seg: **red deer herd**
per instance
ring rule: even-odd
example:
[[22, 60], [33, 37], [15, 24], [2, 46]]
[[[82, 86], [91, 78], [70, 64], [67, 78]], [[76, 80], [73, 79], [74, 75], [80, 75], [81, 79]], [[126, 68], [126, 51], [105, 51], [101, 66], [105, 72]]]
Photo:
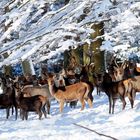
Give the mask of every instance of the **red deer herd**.
[[[81, 109], [83, 111], [86, 101], [91, 109], [93, 106], [93, 91], [96, 87], [98, 96], [102, 91], [108, 96], [109, 104], [109, 113], [114, 113], [115, 104], [117, 99], [120, 99], [122, 103], [122, 109], [125, 109], [126, 103], [125, 97], [128, 97], [132, 108], [134, 107], [134, 103], [136, 92], [140, 92], [140, 71], [135, 63], [133, 62], [126, 61], [119, 63], [114, 59], [108, 67], [106, 71], [98, 73], [93, 72], [95, 67], [93, 64], [83, 66], [79, 65], [72, 68], [63, 69], [58, 73], [53, 73], [55, 72], [50, 73], [43, 70], [41, 77], [38, 77], [34, 75], [11, 77], [7, 75], [1, 74], [0, 79], [0, 86], [3, 92], [0, 96], [0, 109], [6, 109], [6, 118], [8, 119], [10, 115], [10, 109], [12, 109], [12, 115], [15, 111], [15, 120], [18, 116], [18, 109], [22, 120], [28, 120], [28, 112], [36, 112], [41, 120], [42, 116], [47, 117], [47, 114], [50, 114], [51, 101], [55, 99], [58, 101], [59, 105], [60, 112], [62, 112], [64, 107], [65, 103], [70, 103], [70, 107], [76, 107], [78, 100], [81, 104]], [[91, 69], [94, 82], [91, 82], [88, 77], [88, 73]]]

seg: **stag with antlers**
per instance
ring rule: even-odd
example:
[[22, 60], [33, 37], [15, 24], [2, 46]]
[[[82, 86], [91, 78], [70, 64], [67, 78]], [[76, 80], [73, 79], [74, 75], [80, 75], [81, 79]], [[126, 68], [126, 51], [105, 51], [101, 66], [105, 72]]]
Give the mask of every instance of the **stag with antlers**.
[[131, 81], [127, 79], [129, 78], [128, 75], [126, 73], [126, 61], [125, 61], [120, 64], [117, 63], [116, 58], [117, 57], [113, 57], [112, 62], [109, 66], [108, 72], [103, 72], [96, 75], [97, 76], [96, 78], [99, 88], [107, 94], [109, 101], [109, 113], [114, 113], [114, 111], [115, 103], [117, 99], [121, 99], [123, 105], [122, 109], [124, 109], [126, 105], [125, 97], [127, 96], [129, 98], [131, 105], [132, 109], [133, 108], [134, 100], [134, 98], [131, 92], [135, 90], [132, 90], [132, 84], [128, 81]]

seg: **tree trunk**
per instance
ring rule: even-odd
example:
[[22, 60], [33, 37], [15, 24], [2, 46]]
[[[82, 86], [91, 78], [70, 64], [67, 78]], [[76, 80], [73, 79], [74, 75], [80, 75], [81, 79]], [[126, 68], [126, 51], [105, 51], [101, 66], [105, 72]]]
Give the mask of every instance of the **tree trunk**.
[[104, 51], [101, 51], [100, 48], [101, 44], [102, 46], [103, 38], [98, 38], [98, 36], [102, 36], [104, 33], [104, 23], [102, 22], [98, 24], [94, 24], [92, 27], [92, 30], [93, 28], [95, 32], [92, 34], [91, 35], [91, 39], [93, 39], [97, 38], [96, 41], [92, 42], [90, 46], [92, 48], [94, 57], [93, 59], [95, 67], [95, 72], [100, 72], [105, 70], [104, 63]]
[[[94, 72], [98, 72], [97, 73], [101, 72], [105, 70], [104, 61], [104, 51], [102, 51], [101, 52], [100, 47], [102, 44], [103, 39], [102, 38], [98, 38], [98, 36], [100, 36], [104, 34], [104, 24], [102, 21], [101, 23], [95, 24], [92, 27], [92, 28], [95, 32], [91, 34], [91, 39], [95, 41], [90, 44], [85, 44], [82, 46], [80, 46], [76, 49], [70, 49], [69, 51], [65, 51], [64, 54], [64, 68], [65, 68], [69, 67], [71, 62], [70, 60], [72, 60], [71, 57], [74, 56], [76, 62], [74, 63], [88, 65], [92, 63], [94, 63], [95, 67], [94, 68]], [[88, 73], [88, 77], [90, 81], [93, 81], [93, 71], [91, 68]]]
[[[12, 66], [10, 65], [6, 66], [5, 64], [3, 67], [3, 71], [5, 75], [13, 76], [12, 75]], [[3, 53], [4, 59], [8, 57], [8, 53], [6, 52], [4, 55]]]
[[90, 77], [88, 77], [90, 81], [91, 81], [95, 80], [93, 78], [93, 73], [99, 73], [103, 71], [104, 71], [105, 67], [104, 66], [104, 51], [102, 51], [101, 52], [100, 47], [102, 44], [103, 39], [102, 38], [98, 38], [98, 36], [100, 36], [104, 34], [104, 29], [103, 31], [104, 25], [104, 23], [102, 22], [98, 24], [95, 24], [91, 27], [95, 32], [91, 34], [90, 38], [95, 41], [90, 44], [84, 44], [83, 47], [83, 60], [84, 65], [88, 65], [92, 63], [94, 63], [94, 69], [89, 69], [88, 76]]
[[73, 67], [83, 63], [83, 49], [80, 45], [80, 47], [78, 47], [75, 49], [66, 50], [64, 53], [64, 68], [73, 68]]
[[[9, 5], [11, 4], [16, 1], [14, 0], [9, 3], [10, 4], [6, 6], [5, 6], [4, 10], [5, 14], [10, 12], [10, 10]], [[5, 31], [7, 31], [10, 26], [13, 22], [11, 21], [9, 24], [5, 25], [4, 29], [5, 27]]]
[[33, 64], [31, 59], [27, 60], [25, 60], [22, 62], [22, 66], [23, 74], [26, 75], [35, 75], [35, 72]]

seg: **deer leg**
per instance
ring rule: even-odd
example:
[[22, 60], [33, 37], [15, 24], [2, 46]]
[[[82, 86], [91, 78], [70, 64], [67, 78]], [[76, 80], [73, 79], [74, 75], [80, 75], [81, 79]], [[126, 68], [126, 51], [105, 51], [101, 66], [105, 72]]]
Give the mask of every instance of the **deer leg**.
[[47, 115], [45, 107], [45, 104], [42, 108], [42, 111], [46, 119]]
[[12, 116], [14, 112], [14, 107], [12, 105]]
[[80, 99], [81, 105], [81, 110], [83, 110], [85, 106], [85, 102], [83, 98]]
[[132, 89], [132, 92], [131, 92], [133, 100], [135, 100], [136, 94], [136, 90], [134, 89]]
[[109, 102], [109, 114], [111, 114], [112, 104], [112, 99], [110, 95], [108, 96]]
[[62, 101], [64, 100], [60, 101], [60, 113], [62, 113], [64, 106], [64, 101]]
[[122, 110], [124, 110], [126, 105], [125, 97], [124, 96], [120, 96], [120, 98], [123, 104]]
[[88, 103], [90, 108], [94, 107], [93, 106], [92, 102], [90, 98], [88, 98], [87, 101]]
[[6, 110], [6, 118], [8, 119], [9, 118], [9, 114], [10, 108], [9, 106]]
[[99, 95], [98, 86], [97, 88], [97, 95]]
[[73, 108], [75, 105], [75, 101], [72, 101], [68, 104], [70, 104], [70, 108]]
[[23, 112], [21, 108], [19, 112], [20, 112], [20, 118], [22, 118], [23, 114]]
[[73, 106], [73, 101], [72, 101], [68, 104], [70, 104], [70, 108], [74, 107]]
[[42, 114], [42, 112], [39, 112], [39, 120], [41, 120]]
[[133, 107], [134, 101], [133, 103], [132, 93], [128, 93], [128, 98], [130, 102], [131, 106], [132, 109]]
[[74, 106], [75, 109], [77, 105], [77, 103], [79, 101], [75, 101]]
[[21, 108], [20, 111], [20, 117], [23, 121], [23, 112]]
[[71, 108], [74, 107], [75, 109], [78, 101], [73, 101], [71, 103], [70, 101], [70, 106]]
[[20, 113], [22, 114], [20, 115], [22, 120], [24, 120], [25, 116], [25, 111], [21, 109]]
[[112, 114], [114, 114], [114, 110], [116, 101], [118, 99], [114, 98], [113, 100], [112, 109]]
[[136, 92], [134, 89], [132, 89], [130, 94], [128, 94], [128, 96], [131, 106], [132, 109], [134, 105], [134, 103]]
[[134, 105], [134, 101], [132, 97], [128, 97], [131, 105], [131, 107], [132, 109]]
[[100, 89], [101, 88], [97, 87], [97, 95], [101, 96], [100, 95]]
[[41, 120], [42, 114], [41, 109], [38, 109], [37, 112], [38, 115], [39, 113], [39, 120]]
[[15, 120], [17, 120], [18, 112], [18, 110], [16, 106], [15, 109], [15, 114], [16, 112], [15, 116]]
[[48, 101], [46, 102], [47, 106], [47, 113], [50, 114], [50, 102]]
[[28, 120], [28, 113], [29, 112], [25, 111], [25, 119]]

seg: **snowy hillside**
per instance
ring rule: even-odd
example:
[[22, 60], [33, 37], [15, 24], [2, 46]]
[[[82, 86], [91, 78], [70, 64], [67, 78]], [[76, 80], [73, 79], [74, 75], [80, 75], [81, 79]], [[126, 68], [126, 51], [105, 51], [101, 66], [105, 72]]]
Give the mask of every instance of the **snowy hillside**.
[[[15, 64], [29, 58], [35, 63], [37, 63], [50, 58], [55, 55], [60, 56], [60, 53], [72, 46], [76, 47], [82, 44], [94, 42], [96, 38], [91, 40], [90, 35], [95, 31], [90, 27], [96, 23], [104, 22], [104, 35], [97, 37], [105, 39], [101, 47], [102, 50], [112, 51], [121, 56], [121, 58], [127, 58], [133, 55], [140, 56], [140, 0], [71, 0], [67, 3], [64, 3], [64, 0], [59, 0], [58, 4], [55, 0], [0, 0], [0, 68], [5, 65]], [[118, 99], [115, 109], [115, 114], [111, 115], [108, 112], [108, 99], [104, 92], [98, 97], [95, 89], [93, 93], [94, 96], [93, 107], [91, 110], [87, 105], [84, 111], [80, 111], [80, 102], [74, 110], [65, 106], [64, 111], [61, 115], [59, 112], [59, 104], [55, 101], [51, 102], [51, 114], [46, 118], [43, 117], [42, 120], [38, 120], [38, 115], [33, 113], [29, 113], [29, 120], [23, 122], [19, 117], [15, 122], [13, 114], [7, 121], [5, 111], [5, 110], [0, 109], [0, 140], [76, 140], [108, 140], [112, 138], [99, 135], [76, 125], [75, 123], [86, 127], [96, 131], [96, 132], [113, 137], [119, 140], [140, 140], [140, 94], [138, 93], [135, 100], [135, 104], [133, 109], [130, 108], [130, 104], [127, 98], [127, 102], [126, 109], [122, 111], [122, 104]], [[5, 53], [9, 56], [4, 58]]]
[[[95, 32], [89, 27], [94, 23], [104, 22], [105, 26], [105, 31], [104, 36], [105, 40], [100, 48], [103, 49], [119, 52], [121, 51], [123, 56], [128, 57], [130, 54], [130, 52], [136, 52], [139, 56], [139, 48], [140, 42], [139, 38], [140, 34], [140, 2], [137, 0], [117, 0], [115, 3], [115, 0], [70, 0], [70, 2], [64, 6], [64, 4], [60, 5], [54, 3], [53, 1], [47, 2], [44, 0], [13, 0], [13, 2], [7, 0], [0, 2], [1, 12], [4, 8], [8, 11], [6, 13], [2, 12], [0, 14], [2, 15], [0, 18], [1, 25], [0, 44], [1, 45], [0, 50], [1, 55], [2, 54], [8, 51], [9, 57], [0, 63], [1, 66], [7, 64], [5, 65], [16, 63], [30, 57], [34, 60], [34, 63], [44, 60], [59, 52], [63, 52], [65, 50], [70, 46], [77, 46], [86, 42], [90, 43], [92, 41], [89, 37], [90, 33]], [[66, 38], [69, 37], [69, 39]]]
[[104, 136], [100, 136], [94, 132], [85, 129], [78, 126], [74, 125], [74, 123], [84, 126], [102, 134], [113, 137], [119, 140], [140, 140], [140, 118], [139, 114], [140, 110], [140, 94], [137, 95], [135, 102], [134, 109], [130, 109], [130, 104], [127, 99], [127, 103], [126, 108], [123, 112], [121, 109], [122, 105], [118, 99], [115, 109], [115, 115], [108, 115], [108, 101], [107, 96], [102, 93], [100, 97], [96, 95], [96, 91], [93, 92], [94, 98], [94, 102], [93, 109], [90, 109], [87, 105], [84, 111], [80, 111], [80, 103], [75, 109], [71, 109], [65, 106], [63, 114], [59, 114], [59, 108], [58, 104], [54, 100], [51, 104], [51, 114], [45, 119], [43, 116], [42, 120], [38, 120], [38, 115], [30, 112], [28, 121], [22, 121], [19, 117], [16, 122], [14, 116], [11, 116], [7, 121], [5, 118], [5, 111], [0, 109], [0, 139], [3, 140], [67, 140], [109, 140], [112, 139]]

